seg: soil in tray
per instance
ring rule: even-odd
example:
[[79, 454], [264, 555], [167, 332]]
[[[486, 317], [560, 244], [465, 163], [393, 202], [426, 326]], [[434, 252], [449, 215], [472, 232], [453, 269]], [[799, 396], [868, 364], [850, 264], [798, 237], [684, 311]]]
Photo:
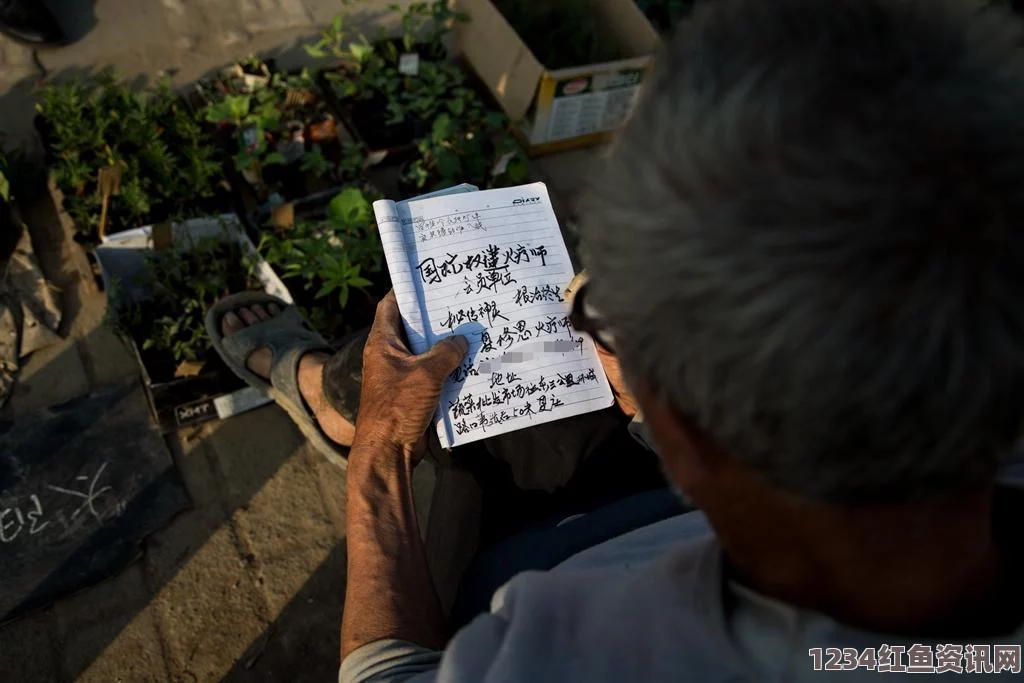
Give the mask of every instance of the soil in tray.
[[[143, 350], [136, 339], [140, 357], [152, 385], [165, 384], [180, 380], [176, 375], [178, 364], [173, 361], [173, 357], [167, 353], [156, 352], [151, 350]], [[227, 379], [235, 376], [211, 346], [207, 351], [199, 374], [203, 376], [217, 375]], [[188, 398], [182, 403], [201, 398], [197, 396]]]
[[413, 141], [429, 132], [429, 124], [413, 115], [398, 123], [387, 124], [387, 100], [382, 94], [374, 94], [372, 98], [361, 100], [350, 98], [341, 102], [342, 109], [351, 125], [353, 133], [372, 151], [397, 149], [411, 145]]
[[229, 294], [248, 290], [261, 291], [262, 287], [249, 266], [243, 263], [241, 248], [237, 243], [206, 238], [197, 241], [191, 250], [171, 250], [153, 253], [148, 268], [134, 283], [149, 292], [151, 299], [120, 306], [117, 322], [135, 341], [151, 382], [155, 384], [173, 381], [182, 361], [192, 361], [205, 372], [226, 369], [210, 345], [205, 332], [204, 321], [206, 310], [218, 299]]

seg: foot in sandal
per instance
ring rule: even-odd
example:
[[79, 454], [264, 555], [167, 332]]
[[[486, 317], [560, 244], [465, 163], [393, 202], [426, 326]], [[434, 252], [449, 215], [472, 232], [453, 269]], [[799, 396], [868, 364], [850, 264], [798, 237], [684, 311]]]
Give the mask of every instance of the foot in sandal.
[[[319, 351], [309, 351], [302, 356], [298, 364], [297, 381], [302, 398], [313, 414], [324, 435], [337, 444], [347, 446], [351, 444], [354, 434], [354, 426], [330, 406], [325, 396], [323, 386], [323, 367], [330, 358], [329, 354]], [[273, 302], [265, 305], [256, 304], [225, 313], [220, 323], [222, 335], [226, 338], [247, 328], [280, 315], [283, 311], [281, 307]], [[262, 346], [251, 352], [245, 361], [246, 367], [253, 373], [269, 381], [273, 357], [270, 347]]]

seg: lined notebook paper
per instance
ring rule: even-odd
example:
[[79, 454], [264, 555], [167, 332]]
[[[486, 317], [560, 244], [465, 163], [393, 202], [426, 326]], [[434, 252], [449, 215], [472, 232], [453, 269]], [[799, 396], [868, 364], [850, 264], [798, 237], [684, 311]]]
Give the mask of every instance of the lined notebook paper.
[[460, 333], [470, 341], [470, 349], [462, 365], [447, 379], [438, 408], [437, 428], [441, 444], [446, 448], [610, 406], [614, 399], [592, 341], [571, 328], [563, 290], [575, 275], [544, 183], [480, 192], [466, 185], [405, 202], [379, 201], [373, 204], [385, 254], [411, 350], [419, 355], [447, 336]]

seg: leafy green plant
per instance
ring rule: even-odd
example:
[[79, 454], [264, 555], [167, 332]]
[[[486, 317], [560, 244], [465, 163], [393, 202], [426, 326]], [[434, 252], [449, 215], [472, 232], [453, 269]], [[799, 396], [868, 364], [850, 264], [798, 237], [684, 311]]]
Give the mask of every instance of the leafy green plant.
[[316, 177], [324, 177], [331, 171], [332, 167], [331, 163], [324, 155], [322, 149], [319, 145], [313, 145], [312, 150], [305, 155], [301, 162], [300, 169], [305, 172], [313, 173]]
[[211, 103], [206, 110], [206, 121], [227, 125], [233, 128], [233, 140], [236, 144], [234, 158], [237, 170], [244, 173], [252, 168], [258, 170], [260, 165], [272, 164], [276, 161], [283, 161], [283, 157], [271, 151], [267, 134], [280, 133], [282, 116], [283, 94], [270, 88], [264, 88], [250, 94], [226, 95], [219, 101]]
[[177, 364], [187, 361], [202, 363], [208, 358], [210, 346], [204, 325], [205, 311], [221, 297], [234, 292], [263, 289], [256, 277], [254, 264], [230, 234], [219, 237], [204, 237], [188, 243], [148, 255], [144, 269], [131, 281], [133, 289], [146, 292], [148, 298], [138, 301], [120, 295], [116, 321], [140, 344], [142, 350]]
[[557, 2], [537, 2], [533, 0], [498, 0], [494, 3], [541, 63], [550, 70], [579, 66], [613, 60], [618, 56], [608, 41], [602, 40], [598, 32], [597, 17], [591, 0], [561, 0]]
[[485, 189], [517, 184], [524, 181], [528, 173], [527, 156], [511, 132], [507, 118], [499, 112], [488, 112], [480, 102], [470, 102], [460, 116], [441, 114], [435, 120], [430, 134], [417, 141], [418, 156], [403, 169], [402, 181], [417, 193], [444, 188], [463, 182], [469, 182]]
[[[372, 39], [360, 32], [351, 35], [346, 29], [347, 14], [336, 15], [319, 40], [305, 47], [306, 53], [316, 58], [353, 58], [361, 63], [373, 50], [373, 43], [380, 43], [383, 47], [381, 56], [397, 64], [400, 55], [398, 49], [400, 45], [407, 52], [411, 52], [419, 46], [425, 49], [421, 57], [433, 60], [444, 59], [446, 51], [444, 39], [453, 21], [468, 21], [468, 15], [451, 9], [449, 0], [432, 0], [412, 3], [403, 10], [399, 4], [389, 4], [388, 10], [400, 15], [401, 37], [397, 42], [389, 40], [387, 29], [380, 28]], [[350, 1], [342, 4], [355, 4]]]
[[376, 196], [352, 185], [335, 196], [327, 206], [323, 220], [301, 220], [282, 230], [266, 230], [260, 238], [259, 251], [292, 290], [309, 321], [323, 330], [330, 324], [327, 313], [332, 310], [340, 313], [348, 306], [352, 290], [369, 288], [373, 283], [371, 278], [382, 272], [384, 267], [383, 252], [375, 225], [371, 202]]
[[[429, 122], [446, 107], [449, 99], [460, 100], [473, 94], [465, 85], [465, 75], [458, 65], [447, 60], [444, 39], [452, 22], [467, 20], [467, 15], [450, 10], [447, 0], [413, 3], [403, 12], [398, 5], [391, 5], [390, 9], [401, 14], [402, 36], [398, 39], [390, 39], [381, 32], [372, 39], [361, 33], [350, 33], [346, 28], [347, 17], [339, 14], [325, 31], [319, 41], [306, 47], [308, 54], [318, 58], [332, 58], [340, 62], [342, 68], [325, 73], [335, 95], [341, 100], [359, 107], [359, 112], [380, 119], [379, 125], [390, 127], [417, 122]], [[403, 72], [401, 68], [402, 55], [414, 52], [419, 60], [415, 72]]]
[[201, 109], [211, 102], [219, 101], [226, 96], [247, 94], [270, 81], [270, 71], [267, 65], [256, 55], [251, 55], [243, 59], [211, 76], [198, 81], [188, 95], [196, 109]]
[[75, 80], [43, 87], [37, 107], [48, 146], [50, 171], [65, 198], [65, 207], [82, 235], [94, 239], [100, 215], [101, 199], [95, 186], [100, 168], [119, 165], [123, 168], [120, 192], [111, 197], [107, 233], [173, 218], [183, 218], [198, 212], [195, 203], [215, 196], [223, 175], [212, 140], [203, 132], [197, 116], [176, 97], [166, 76], [145, 92], [135, 93], [110, 70], [89, 81]]
[[362, 169], [366, 154], [355, 144], [343, 145], [336, 140], [324, 143], [335, 147], [330, 157], [320, 144], [308, 145], [306, 139], [310, 125], [332, 118], [325, 103], [318, 95], [314, 81], [309, 71], [305, 69], [296, 74], [274, 73], [264, 85], [245, 93], [237, 94], [225, 92], [204, 109], [206, 121], [222, 126], [230, 132], [235, 168], [264, 194], [278, 190], [264, 172], [267, 167], [298, 163], [301, 170], [339, 182], [355, 178]]

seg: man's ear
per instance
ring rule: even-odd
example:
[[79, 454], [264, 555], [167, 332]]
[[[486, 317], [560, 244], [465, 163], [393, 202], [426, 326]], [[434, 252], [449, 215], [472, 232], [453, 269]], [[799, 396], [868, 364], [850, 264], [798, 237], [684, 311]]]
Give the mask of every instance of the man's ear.
[[666, 473], [675, 485], [696, 501], [700, 499], [700, 493], [720, 460], [721, 453], [693, 421], [681, 413], [656, 394], [648, 390], [639, 390], [635, 392], [643, 414], [645, 423], [663, 460]]

